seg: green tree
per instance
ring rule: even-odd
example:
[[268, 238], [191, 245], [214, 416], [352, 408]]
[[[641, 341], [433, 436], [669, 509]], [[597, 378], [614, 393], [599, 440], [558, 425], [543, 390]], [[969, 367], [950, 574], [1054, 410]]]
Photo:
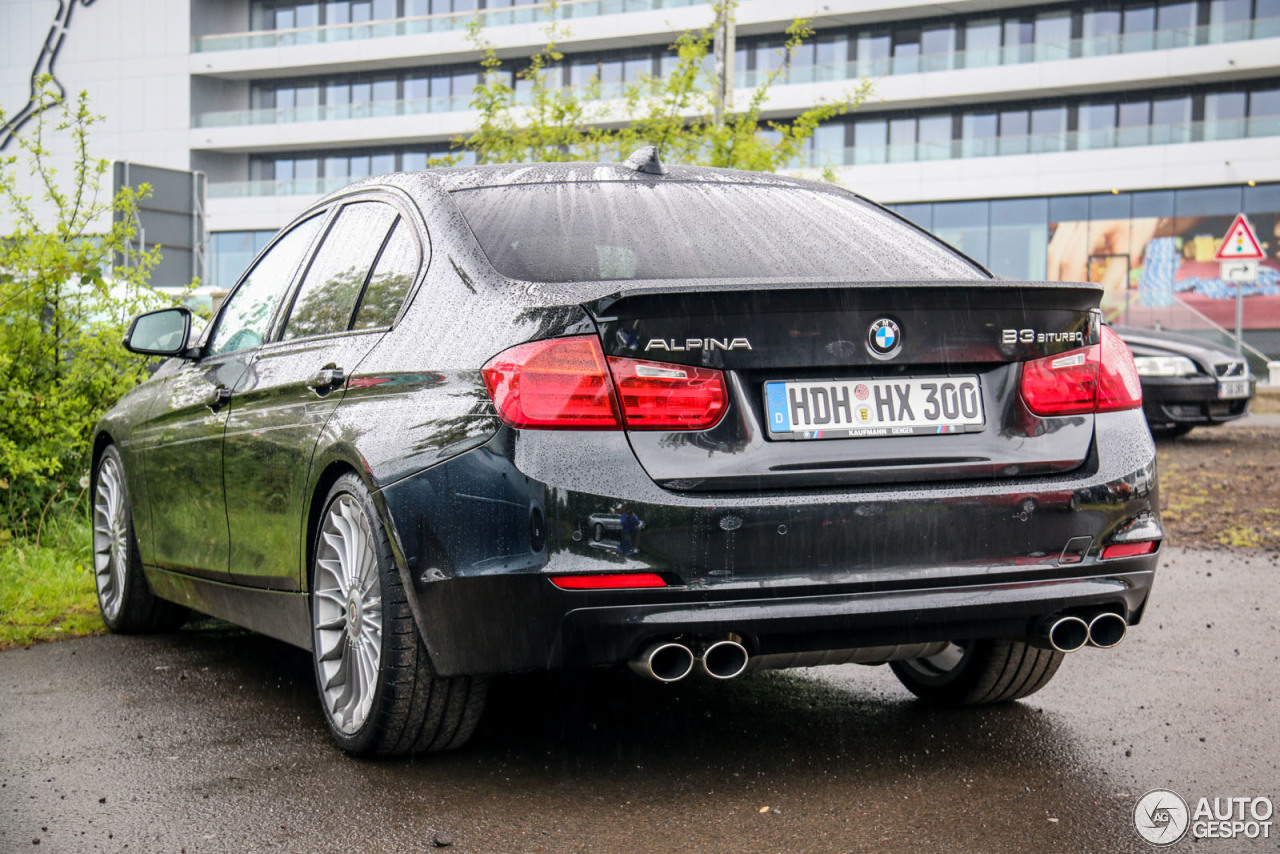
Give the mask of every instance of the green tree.
[[474, 151], [481, 163], [619, 159], [644, 144], [658, 145], [664, 161], [772, 172], [798, 164], [805, 147], [819, 123], [857, 108], [870, 94], [873, 86], [866, 78], [835, 101], [819, 104], [786, 121], [762, 120], [772, 87], [783, 77], [797, 48], [813, 34], [806, 20], [798, 19], [788, 28], [781, 64], [760, 81], [741, 110], [728, 109], [721, 117], [717, 97], [718, 81], [708, 61], [716, 29], [724, 16], [733, 15], [733, 2], [718, 6], [716, 23], [707, 30], [681, 33], [671, 48], [679, 59], [669, 73], [660, 77], [648, 75], [617, 87], [605, 87], [596, 75], [584, 87], [563, 87], [552, 80], [563, 57], [556, 44], [564, 35], [554, 2], [548, 5], [547, 44], [513, 73], [504, 68], [492, 45], [485, 40], [477, 18], [469, 37], [482, 52], [483, 79], [474, 91], [472, 106], [480, 112], [478, 128], [467, 138], [456, 140], [454, 145]]
[[[136, 235], [136, 204], [150, 188], [124, 189], [108, 200], [99, 197], [110, 163], [90, 156], [88, 131], [101, 118], [91, 113], [84, 92], [72, 101], [60, 96], [48, 76], [40, 82], [40, 95], [47, 108], [38, 113], [27, 132], [16, 138], [16, 153], [0, 160], [0, 219], [11, 230], [0, 236], [0, 532], [36, 535], [50, 508], [75, 502], [84, 489], [78, 484], [87, 469], [88, 441], [93, 424], [109, 406], [146, 374], [146, 360], [125, 351], [119, 344], [131, 316], [162, 301], [146, 284], [160, 252], [129, 250]], [[70, 175], [65, 181], [53, 164], [52, 139], [68, 136], [73, 154]], [[34, 178], [35, 195], [24, 193], [18, 177], [22, 171]], [[116, 264], [128, 252], [129, 266]]]

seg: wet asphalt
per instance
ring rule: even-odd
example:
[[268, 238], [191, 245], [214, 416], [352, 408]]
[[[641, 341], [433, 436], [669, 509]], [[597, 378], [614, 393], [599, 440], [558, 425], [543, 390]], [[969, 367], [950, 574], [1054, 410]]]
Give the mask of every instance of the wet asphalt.
[[[1181, 551], [1167, 547], [1146, 619], [1118, 649], [1073, 653], [1047, 688], [1024, 702], [937, 713], [916, 703], [885, 667], [842, 667], [760, 674], [725, 684], [654, 685], [627, 674], [512, 679], [495, 685], [487, 717], [470, 746], [450, 754], [395, 761], [354, 761], [332, 747], [318, 707], [306, 653], [212, 622], [170, 636], [89, 638], [0, 653], [0, 851], [260, 852], [574, 852], [1151, 851], [1132, 830], [1135, 799], [1153, 787], [1171, 788], [1185, 798], [1267, 796], [1280, 803], [1280, 554], [1256, 551]], [[1280, 851], [1275, 835], [1267, 841], [1183, 841], [1175, 851]]]

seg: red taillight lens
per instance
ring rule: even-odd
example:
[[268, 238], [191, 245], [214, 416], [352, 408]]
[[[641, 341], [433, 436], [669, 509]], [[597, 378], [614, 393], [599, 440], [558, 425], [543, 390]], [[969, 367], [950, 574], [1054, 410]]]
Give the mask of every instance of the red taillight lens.
[[1128, 557], [1149, 554], [1154, 552], [1158, 545], [1158, 541], [1144, 541], [1142, 542], [1115, 544], [1107, 546], [1103, 549], [1102, 559], [1108, 559]]
[[575, 336], [527, 343], [512, 348], [491, 359], [482, 370], [485, 384], [501, 418], [509, 425], [524, 428], [589, 429], [620, 429], [624, 423], [629, 429], [654, 430], [700, 430], [716, 425], [727, 406], [727, 392], [722, 372], [712, 369], [613, 357], [606, 359], [596, 336]]
[[482, 370], [487, 389], [502, 419], [512, 426], [523, 428], [604, 429], [621, 427], [612, 387], [598, 340], [593, 336], [575, 336], [521, 344], [503, 352], [489, 361]]
[[559, 588], [572, 590], [601, 589], [642, 588], [665, 587], [666, 583], [661, 576], [655, 573], [613, 574], [557, 576], [551, 578], [552, 583]]
[[1122, 339], [1108, 327], [1104, 326], [1101, 331], [1100, 356], [1098, 372], [1098, 395], [1096, 411], [1101, 412], [1124, 410], [1139, 407], [1142, 401], [1141, 383], [1131, 352]]
[[1032, 412], [1042, 415], [1062, 415], [1094, 412], [1097, 380], [1096, 362], [1091, 358], [1097, 346], [1025, 362], [1022, 369], [1021, 390], [1024, 401]]
[[1121, 339], [1109, 327], [1103, 327], [1100, 344], [1026, 362], [1023, 366], [1021, 385], [1022, 396], [1028, 408], [1036, 414], [1050, 416], [1114, 411], [1135, 408], [1141, 405], [1141, 386], [1131, 353]]
[[711, 369], [609, 356], [608, 363], [619, 394], [625, 425], [631, 429], [654, 430], [660, 429], [691, 430], [707, 429], [718, 423], [726, 407], [727, 393], [722, 372]]

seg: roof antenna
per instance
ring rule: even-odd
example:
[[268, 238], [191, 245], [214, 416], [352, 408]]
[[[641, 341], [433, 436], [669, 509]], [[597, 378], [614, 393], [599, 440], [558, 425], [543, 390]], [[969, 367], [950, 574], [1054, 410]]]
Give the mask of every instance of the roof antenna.
[[628, 168], [641, 173], [657, 175], [664, 175], [668, 173], [667, 166], [661, 162], [657, 146], [647, 145], [639, 148], [629, 156], [623, 165]]

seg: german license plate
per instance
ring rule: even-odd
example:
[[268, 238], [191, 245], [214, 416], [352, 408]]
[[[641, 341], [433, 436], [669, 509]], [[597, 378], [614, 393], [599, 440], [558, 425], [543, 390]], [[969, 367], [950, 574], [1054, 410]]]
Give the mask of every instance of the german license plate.
[[977, 376], [869, 380], [770, 381], [764, 387], [769, 434], [772, 438], [796, 440], [978, 432], [985, 424], [980, 382]]
[[1218, 399], [1235, 399], [1248, 397], [1249, 393], [1249, 381], [1246, 379], [1242, 380], [1233, 380], [1219, 381], [1218, 386]]

